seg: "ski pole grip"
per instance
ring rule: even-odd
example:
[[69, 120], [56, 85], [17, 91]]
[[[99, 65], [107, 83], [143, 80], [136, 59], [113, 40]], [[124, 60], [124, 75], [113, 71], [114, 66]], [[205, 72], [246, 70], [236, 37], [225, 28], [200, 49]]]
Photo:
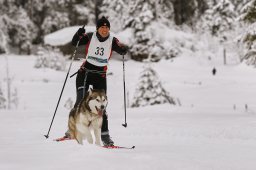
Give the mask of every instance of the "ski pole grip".
[[[85, 23], [82, 27], [85, 31], [84, 33], [87, 31], [84, 29], [85, 25]], [[80, 38], [81, 40], [82, 36], [84, 36], [83, 34]]]

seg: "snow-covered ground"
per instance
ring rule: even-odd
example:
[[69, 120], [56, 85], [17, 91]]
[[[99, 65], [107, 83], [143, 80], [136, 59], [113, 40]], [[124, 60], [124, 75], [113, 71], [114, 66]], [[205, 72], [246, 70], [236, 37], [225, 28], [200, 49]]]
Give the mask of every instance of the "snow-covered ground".
[[[256, 166], [256, 107], [255, 103], [256, 89], [256, 70], [243, 64], [229, 66], [215, 65], [217, 73], [214, 77], [211, 72], [213, 66], [202, 60], [189, 57], [180, 57], [173, 60], [163, 61], [151, 65], [157, 72], [164, 86], [176, 100], [180, 100], [182, 106], [164, 105], [127, 109], [127, 129], [122, 126], [124, 122], [123, 99], [122, 62], [114, 59], [110, 61], [109, 71], [114, 73], [108, 76], [108, 93], [109, 101], [108, 108], [110, 133], [115, 143], [122, 146], [136, 146], [135, 150], [109, 150], [85, 143], [82, 147], [74, 141], [69, 141], [57, 143], [52, 140], [63, 135], [67, 127], [68, 110], [63, 106], [70, 96], [75, 101], [75, 78], [68, 79], [60, 105], [51, 130], [49, 139], [45, 139], [57, 102], [65, 77], [67, 73], [46, 69], [34, 69], [35, 57], [31, 56], [23, 56], [7, 55], [10, 67], [10, 73], [13, 78], [12, 86], [18, 88], [19, 106], [17, 110], [0, 110], [0, 170], [54, 170], [87, 169], [112, 170], [116, 169], [155, 170], [254, 170]], [[139, 73], [143, 68], [143, 64], [132, 61], [126, 61], [126, 80], [129, 102], [131, 103], [136, 85], [139, 81]], [[6, 71], [5, 55], [0, 55], [0, 79], [2, 88], [5, 89], [6, 84], [5, 75]], [[75, 72], [80, 64], [77, 60], [72, 67], [71, 73]], [[247, 111], [245, 105], [249, 106]]]

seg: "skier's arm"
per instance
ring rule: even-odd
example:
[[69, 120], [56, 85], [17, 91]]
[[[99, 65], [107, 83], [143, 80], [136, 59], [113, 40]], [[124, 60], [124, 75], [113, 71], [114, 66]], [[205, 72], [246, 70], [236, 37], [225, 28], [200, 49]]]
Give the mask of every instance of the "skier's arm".
[[125, 44], [120, 43], [118, 39], [114, 37], [113, 39], [112, 46], [112, 50], [116, 52], [121, 55], [125, 55], [128, 51], [128, 46], [124, 45]]

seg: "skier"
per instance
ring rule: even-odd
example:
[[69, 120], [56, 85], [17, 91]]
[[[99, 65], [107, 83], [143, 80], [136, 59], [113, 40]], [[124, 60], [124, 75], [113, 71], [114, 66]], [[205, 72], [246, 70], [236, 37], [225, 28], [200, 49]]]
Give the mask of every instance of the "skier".
[[[110, 34], [110, 23], [107, 18], [104, 16], [97, 21], [96, 30], [95, 32], [91, 32], [85, 33], [85, 28], [79, 28], [73, 37], [72, 41], [72, 45], [76, 45], [80, 39], [79, 46], [84, 46], [85, 52], [85, 57], [86, 59], [81, 66], [76, 77], [76, 91], [77, 93], [76, 102], [73, 109], [71, 111], [75, 111], [76, 106], [77, 106], [83, 97], [83, 90], [87, 91], [92, 84], [93, 89], [103, 89], [107, 92], [106, 74], [102, 74], [87, 72], [87, 76], [85, 90], [84, 88], [85, 70], [95, 70], [100, 72], [107, 71], [107, 65], [112, 53], [112, 50], [116, 52], [121, 55], [125, 55], [128, 51], [128, 47], [124, 44], [120, 43], [118, 39]], [[108, 117], [105, 112], [103, 115], [103, 122], [101, 130], [101, 139], [105, 147], [106, 146], [113, 146], [114, 144], [113, 140], [110, 138], [108, 126]], [[68, 130], [65, 134], [66, 137], [69, 137], [69, 133]]]

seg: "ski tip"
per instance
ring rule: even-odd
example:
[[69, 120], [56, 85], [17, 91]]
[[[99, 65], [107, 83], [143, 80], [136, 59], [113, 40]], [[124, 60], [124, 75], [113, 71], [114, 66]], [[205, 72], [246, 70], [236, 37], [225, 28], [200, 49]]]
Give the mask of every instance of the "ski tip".
[[60, 137], [62, 138], [53, 139], [53, 141], [59, 142], [69, 140], [73, 140], [71, 138], [65, 137]]
[[49, 137], [49, 135], [44, 135], [46, 138], [47, 140]]
[[112, 149], [135, 149], [135, 146], [130, 147], [116, 146], [102, 146], [103, 148]]

